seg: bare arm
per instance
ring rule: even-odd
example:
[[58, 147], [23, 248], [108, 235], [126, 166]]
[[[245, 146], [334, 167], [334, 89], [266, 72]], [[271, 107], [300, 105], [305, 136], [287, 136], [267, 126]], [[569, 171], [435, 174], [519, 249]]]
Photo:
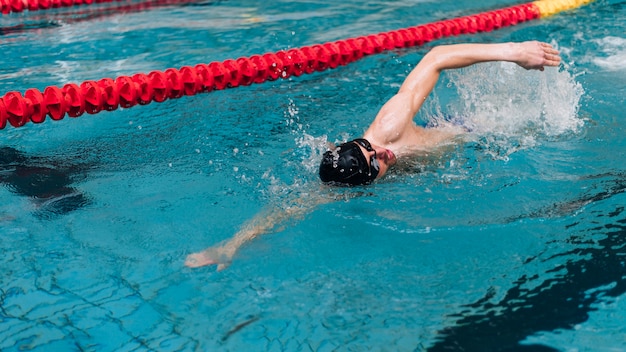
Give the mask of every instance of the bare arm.
[[413, 96], [413, 107], [419, 109], [424, 99], [430, 94], [436, 83], [442, 70], [463, 68], [477, 63], [493, 61], [504, 61], [513, 62], [526, 69], [537, 69], [543, 71], [544, 66], [557, 66], [560, 61], [559, 53], [550, 44], [533, 41], [531, 42], [491, 44], [460, 44], [434, 47], [420, 62], [407, 77], [399, 90], [399, 94], [407, 92]]
[[436, 47], [426, 54], [416, 67], [412, 70], [403, 83], [397, 94], [386, 103], [377, 116], [373, 124], [375, 130], [387, 131], [387, 135], [398, 135], [410, 124], [425, 100], [434, 88], [442, 71], [448, 69], [454, 69], [466, 67], [477, 63], [493, 61], [504, 61], [513, 62], [526, 69], [535, 69], [543, 71], [544, 66], [558, 66], [560, 59], [558, 51], [549, 44], [535, 41], [519, 43], [481, 44], [461, 44], [441, 46]]
[[298, 198], [280, 206], [277, 206], [258, 214], [244, 225], [232, 238], [220, 244], [208, 248], [199, 252], [193, 253], [187, 256], [185, 265], [192, 268], [216, 264], [218, 271], [225, 269], [230, 263], [232, 258], [240, 247], [247, 242], [261, 235], [277, 231], [279, 227], [288, 221], [301, 218], [305, 215], [313, 210], [317, 206], [331, 201], [332, 197], [325, 197], [321, 195], [301, 194]]

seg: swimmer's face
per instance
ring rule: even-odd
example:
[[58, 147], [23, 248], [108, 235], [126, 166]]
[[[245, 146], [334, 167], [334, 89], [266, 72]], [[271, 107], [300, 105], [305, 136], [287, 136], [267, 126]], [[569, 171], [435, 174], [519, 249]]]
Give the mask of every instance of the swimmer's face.
[[381, 177], [395, 161], [395, 156], [390, 150], [378, 147], [374, 148], [367, 140], [360, 138], [349, 142], [344, 143], [332, 150], [325, 152], [320, 163], [319, 175], [322, 182], [356, 186], [369, 184], [376, 179]]
[[[371, 169], [373, 164], [377, 165], [378, 169], [378, 173], [375, 179], [378, 179], [382, 177], [392, 165], [394, 165], [397, 161], [395, 154], [391, 150], [378, 146], [371, 146], [367, 140], [363, 139], [358, 139], [354, 141], [360, 148]], [[361, 141], [367, 142], [366, 144]]]

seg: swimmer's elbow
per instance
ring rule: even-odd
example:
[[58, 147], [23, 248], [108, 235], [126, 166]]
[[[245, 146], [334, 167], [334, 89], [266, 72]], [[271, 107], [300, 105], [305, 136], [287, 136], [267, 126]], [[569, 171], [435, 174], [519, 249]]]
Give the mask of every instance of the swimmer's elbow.
[[439, 45], [430, 50], [424, 57], [422, 60], [427, 67], [438, 73], [440, 73], [447, 68], [446, 64], [448, 55], [448, 47]]

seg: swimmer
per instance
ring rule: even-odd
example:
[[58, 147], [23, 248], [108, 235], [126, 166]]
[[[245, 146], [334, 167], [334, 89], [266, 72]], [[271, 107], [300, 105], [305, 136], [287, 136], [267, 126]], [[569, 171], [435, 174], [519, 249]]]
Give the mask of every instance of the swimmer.
[[[512, 62], [528, 70], [538, 70], [543, 71], [545, 66], [558, 66], [561, 60], [558, 51], [549, 44], [536, 41], [517, 43], [477, 44], [461, 44], [438, 46], [429, 51], [408, 75], [397, 93], [384, 104], [363, 136], [338, 146], [324, 153], [319, 170], [319, 175], [322, 182], [333, 185], [350, 186], [367, 185], [382, 177], [397, 163], [398, 159], [414, 157], [411, 152], [417, 150], [429, 150], [439, 146], [463, 132], [461, 128], [456, 129], [443, 127], [424, 128], [416, 125], [413, 119], [436, 84], [442, 71], [461, 68], [482, 62], [501, 61]], [[298, 216], [315, 206], [331, 200], [319, 199], [311, 200], [307, 194], [309, 207], [297, 206], [274, 210], [271, 214], [260, 215], [247, 224], [230, 240], [225, 243], [188, 256], [185, 264], [190, 267], [218, 264], [218, 270], [225, 268], [241, 245], [259, 235], [272, 231], [277, 223], [284, 221], [292, 216]]]
[[513, 62], [526, 69], [535, 69], [543, 71], [544, 66], [559, 66], [560, 58], [558, 51], [548, 44], [534, 41], [532, 42], [495, 44], [461, 44], [435, 47], [423, 58], [407, 77], [396, 95], [386, 102], [362, 137], [343, 144], [325, 153], [320, 166], [319, 175], [322, 182], [346, 185], [366, 185], [382, 177], [401, 158], [411, 157], [411, 151], [432, 149], [462, 132], [462, 129], [439, 128], [424, 128], [416, 125], [412, 120], [437, 83], [440, 73], [444, 70], [466, 67], [476, 63], [492, 61], [506, 61]]

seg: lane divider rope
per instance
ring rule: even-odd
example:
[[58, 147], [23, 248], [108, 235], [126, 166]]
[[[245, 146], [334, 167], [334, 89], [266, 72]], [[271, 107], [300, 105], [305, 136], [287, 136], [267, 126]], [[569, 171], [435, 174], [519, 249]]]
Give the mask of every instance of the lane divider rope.
[[[44, 10], [83, 5], [99, 4], [116, 2], [121, 3], [125, 1], [126, 5], [121, 5], [120, 9], [131, 8], [147, 8], [152, 7], [155, 5], [155, 1], [146, 1], [139, 3], [135, 3], [131, 0], [0, 0], [0, 13], [7, 15], [11, 13], [19, 13], [25, 11], [33, 11]], [[187, 2], [189, 0], [157, 0], [156, 5], [173, 5]], [[104, 10], [111, 11], [110, 7]]]
[[94, 3], [106, 3], [116, 1], [126, 1], [124, 0], [0, 0], [0, 13], [4, 14], [17, 13], [28, 10], [31, 11], [44, 10], [52, 8], [69, 7], [79, 5], [88, 5]]
[[179, 69], [169, 68], [164, 71], [153, 71], [147, 74], [142, 73], [79, 83], [68, 83], [61, 87], [49, 86], [42, 92], [36, 88], [27, 89], [23, 94], [15, 91], [6, 93], [0, 100], [0, 129], [4, 129], [7, 123], [15, 127], [24, 126], [27, 122], [42, 123], [47, 116], [54, 120], [60, 120], [67, 116], [78, 117], [85, 113], [90, 114], [158, 102], [215, 90], [219, 90], [308, 74], [345, 65], [366, 56], [397, 48], [414, 47], [444, 37], [486, 32], [551, 15], [583, 5], [594, 0], [541, 0], [533, 2], [477, 14], [381, 33], [259, 55], [192, 66], [184, 66]]

